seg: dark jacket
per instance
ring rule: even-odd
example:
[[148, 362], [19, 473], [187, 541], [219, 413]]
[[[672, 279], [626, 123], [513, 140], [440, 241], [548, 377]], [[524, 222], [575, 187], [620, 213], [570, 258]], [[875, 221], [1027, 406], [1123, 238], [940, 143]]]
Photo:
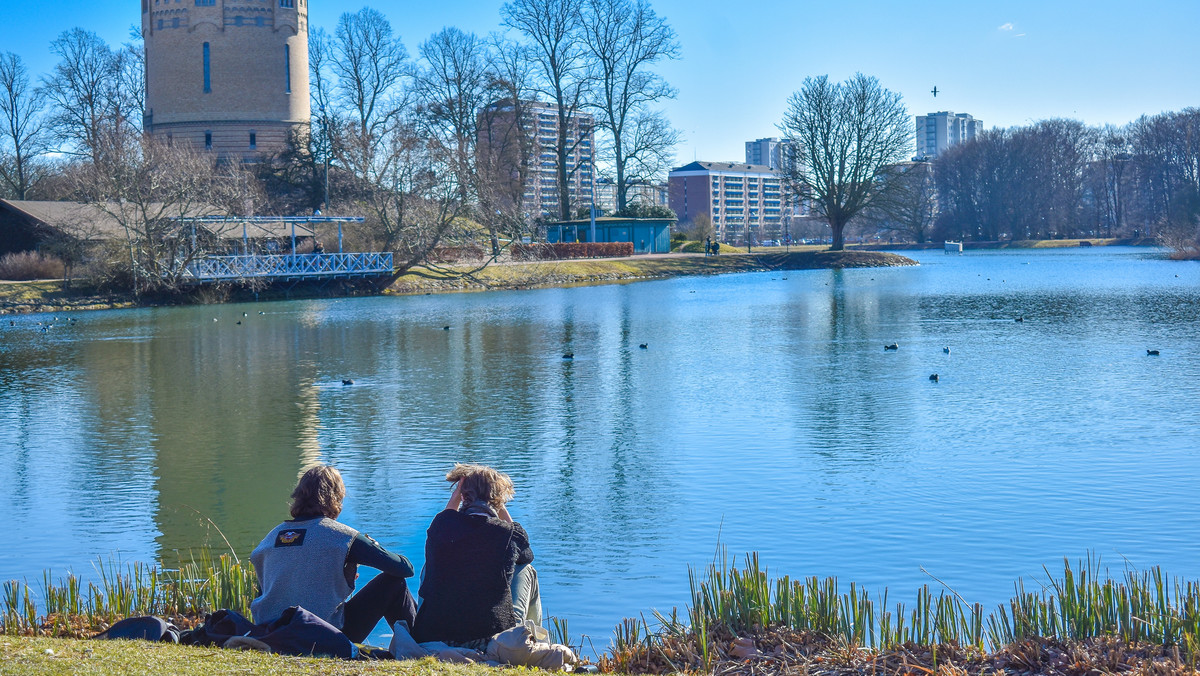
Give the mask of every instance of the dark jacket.
[[515, 568], [534, 561], [527, 533], [518, 523], [510, 523], [491, 515], [473, 515], [453, 510], [446, 510], [436, 515], [427, 532], [425, 577], [419, 589], [422, 602], [416, 618], [413, 636], [418, 642], [437, 641], [459, 644], [491, 636], [517, 624], [510, 590]]

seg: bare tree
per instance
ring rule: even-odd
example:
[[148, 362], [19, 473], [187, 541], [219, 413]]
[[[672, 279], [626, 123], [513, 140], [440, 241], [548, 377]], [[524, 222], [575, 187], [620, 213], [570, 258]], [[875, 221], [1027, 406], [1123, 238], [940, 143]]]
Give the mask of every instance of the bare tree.
[[430, 138], [407, 85], [413, 77], [404, 47], [384, 15], [367, 7], [356, 13], [342, 15], [332, 40], [316, 42], [320, 94], [330, 139], [330, 154], [354, 180], [354, 197], [366, 210], [369, 229], [375, 234], [378, 245], [399, 254], [398, 273], [428, 261], [432, 252], [446, 239], [454, 236], [467, 212], [452, 160], [440, 138]]
[[46, 150], [46, 136], [43, 116], [43, 100], [39, 94], [30, 88], [30, 80], [26, 66], [16, 54], [6, 52], [0, 55], [0, 178], [19, 200], [25, 200], [30, 187], [36, 182], [40, 174], [39, 158]]
[[927, 162], [914, 162], [899, 166], [891, 189], [884, 193], [862, 212], [862, 219], [868, 224], [880, 230], [898, 233], [919, 243], [925, 243], [937, 217], [937, 199], [932, 165]]
[[495, 34], [490, 38], [489, 69], [492, 79], [488, 86], [493, 100], [479, 111], [479, 140], [477, 146], [476, 170], [478, 211], [489, 231], [494, 255], [499, 252], [499, 236], [520, 237], [528, 232], [525, 198], [526, 182], [533, 168], [533, 127], [530, 123], [528, 100], [532, 87], [531, 57], [529, 47]]
[[130, 63], [134, 53], [115, 51], [93, 32], [76, 28], [65, 32], [52, 43], [51, 50], [61, 58], [52, 74], [44, 80], [43, 90], [53, 110], [49, 123], [62, 153], [86, 157], [96, 164], [102, 160], [99, 154], [103, 148], [113, 148], [111, 139], [125, 135], [128, 130], [140, 125], [139, 93], [130, 91], [131, 78], [135, 78], [136, 65]]
[[113, 220], [124, 232], [125, 261], [135, 293], [177, 290], [182, 283], [186, 265], [203, 252], [179, 219], [192, 216], [243, 214], [253, 210], [256, 184], [252, 176], [235, 162], [217, 162], [214, 155], [195, 150], [188, 144], [170, 145], [152, 138], [139, 135], [131, 140], [99, 149], [100, 162], [81, 162], [71, 170], [79, 197]]
[[355, 14], [346, 13], [341, 16], [333, 39], [329, 44], [331, 52], [326, 58], [336, 81], [336, 96], [342, 119], [337, 154], [341, 162], [359, 177], [367, 178], [380, 168], [373, 163], [390, 155], [387, 148], [407, 105], [403, 84], [409, 73], [406, 51], [401, 41], [394, 36], [390, 22], [378, 10], [364, 8]]
[[557, 132], [554, 149], [556, 160], [556, 183], [558, 196], [559, 218], [567, 221], [572, 216], [570, 180], [579, 168], [570, 164], [570, 158], [582, 140], [589, 135], [590, 129], [580, 128], [572, 136], [571, 129], [580, 123], [577, 116], [585, 104], [590, 82], [582, 26], [582, 0], [515, 0], [504, 5], [501, 11], [505, 25], [517, 30], [531, 42], [530, 54], [539, 77], [536, 91], [548, 97], [557, 109]]
[[813, 200], [815, 210], [827, 220], [832, 230], [832, 250], [844, 249], [844, 229], [847, 223], [888, 188], [895, 173], [893, 166], [911, 154], [910, 131], [911, 120], [899, 95], [882, 87], [876, 78], [859, 73], [844, 83], [831, 83], [827, 76], [806, 79], [801, 90], [793, 94], [780, 129], [797, 146], [797, 163], [786, 172], [788, 180], [800, 195]]
[[492, 96], [491, 84], [495, 79], [489, 69], [487, 43], [473, 34], [452, 27], [442, 29], [418, 48], [424, 64], [417, 72], [414, 84], [418, 118], [424, 131], [441, 145], [450, 162], [459, 192], [459, 199], [465, 203], [474, 203], [476, 148], [479, 134], [478, 111], [486, 106]]
[[939, 213], [936, 227], [941, 236], [954, 239], [997, 240], [1004, 234], [1011, 234], [1012, 207], [1016, 197], [1009, 148], [1010, 132], [1000, 129], [986, 130], [974, 140], [954, 145], [938, 157], [934, 164], [936, 185], [939, 203]]
[[615, 177], [617, 211], [623, 211], [627, 205], [627, 191], [631, 183], [651, 177], [670, 161], [678, 136], [663, 116], [649, 111], [651, 105], [665, 99], [673, 98], [676, 92], [664, 79], [649, 70], [657, 62], [678, 57], [679, 47], [674, 30], [655, 13], [646, 0], [586, 0], [583, 25], [584, 40], [594, 71], [599, 126], [608, 132], [612, 165]]
[[624, 179], [618, 183], [625, 196], [625, 207], [619, 207], [618, 211], [626, 211], [630, 205], [628, 190], [630, 186], [659, 179], [669, 170], [674, 159], [674, 149], [678, 144], [680, 137], [678, 130], [674, 129], [661, 111], [643, 110], [635, 116], [625, 135], [625, 164]]

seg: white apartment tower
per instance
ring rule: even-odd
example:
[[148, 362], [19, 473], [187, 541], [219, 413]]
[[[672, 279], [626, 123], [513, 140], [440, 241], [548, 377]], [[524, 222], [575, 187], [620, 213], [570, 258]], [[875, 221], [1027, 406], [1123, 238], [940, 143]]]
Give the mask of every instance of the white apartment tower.
[[795, 145], [793, 141], [772, 137], [745, 142], [745, 163], [752, 165], [762, 165], [776, 171], [788, 171], [795, 163]]
[[983, 121], [974, 119], [970, 114], [962, 113], [956, 114], [950, 111], [943, 111], [915, 117], [916, 133], [916, 160], [935, 159], [941, 152], [958, 143], [973, 140], [983, 129]]
[[[558, 134], [558, 107], [552, 104], [533, 101], [522, 101], [516, 106], [512, 100], [500, 100], [482, 109], [478, 113], [480, 153], [492, 154], [492, 160], [501, 165], [515, 167], [522, 162], [520, 148], [527, 151], [522, 203], [525, 216], [533, 218], [544, 216], [558, 219], [560, 199], [557, 181], [556, 147]], [[567, 142], [568, 200], [572, 209], [591, 204], [593, 187], [594, 117], [589, 113], [576, 112], [567, 118]]]

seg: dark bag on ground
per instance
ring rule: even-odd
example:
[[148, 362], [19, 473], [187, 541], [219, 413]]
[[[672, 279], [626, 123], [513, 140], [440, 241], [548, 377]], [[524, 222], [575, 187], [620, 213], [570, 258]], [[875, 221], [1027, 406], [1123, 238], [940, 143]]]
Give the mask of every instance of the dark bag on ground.
[[94, 636], [93, 639], [109, 640], [126, 639], [171, 642], [180, 643], [180, 630], [176, 626], [161, 618], [153, 616], [140, 616], [121, 620], [114, 624], [106, 630]]
[[270, 647], [274, 653], [289, 655], [318, 656], [327, 656], [349, 659], [355, 657], [356, 650], [347, 636], [334, 626], [312, 613], [298, 606], [293, 606], [286, 609], [278, 619], [262, 625], [257, 625], [250, 635]]
[[234, 636], [245, 636], [254, 629], [255, 625], [242, 615], [234, 611], [223, 609], [207, 615], [203, 624], [195, 629], [183, 632], [180, 638], [180, 643], [187, 645], [212, 646], [220, 646]]
[[184, 633], [180, 640], [184, 644], [208, 646], [223, 646], [233, 637], [250, 637], [265, 645], [277, 654], [307, 656], [329, 656], [349, 659], [355, 656], [355, 648], [349, 639], [337, 628], [310, 612], [296, 605], [286, 609], [280, 617], [270, 622], [256, 625], [233, 610], [220, 610], [207, 616], [203, 625], [192, 631]]

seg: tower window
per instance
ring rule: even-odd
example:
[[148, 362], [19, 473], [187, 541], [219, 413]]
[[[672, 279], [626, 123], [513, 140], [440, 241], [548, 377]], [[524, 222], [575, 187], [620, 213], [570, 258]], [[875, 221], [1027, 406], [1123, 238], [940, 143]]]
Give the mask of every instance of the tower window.
[[243, 17], [241, 16], [236, 16], [234, 19], [234, 25], [237, 26], [242, 26], [243, 24]]
[[195, 0], [195, 6], [215, 6], [215, 0]]
[[249, 131], [249, 147], [252, 151], [257, 148], [256, 131]]
[[212, 131], [205, 131], [205, 150], [212, 150]]
[[280, 7], [290, 8], [294, 8], [294, 0], [280, 0]]
[[180, 24], [180, 19], [177, 17], [173, 18], [172, 19], [172, 28], [179, 28]]
[[284, 44], [285, 60], [285, 93], [291, 93], [290, 55], [290, 45]]
[[203, 89], [204, 93], [211, 93], [210, 47], [210, 43], [206, 42], [203, 45]]

